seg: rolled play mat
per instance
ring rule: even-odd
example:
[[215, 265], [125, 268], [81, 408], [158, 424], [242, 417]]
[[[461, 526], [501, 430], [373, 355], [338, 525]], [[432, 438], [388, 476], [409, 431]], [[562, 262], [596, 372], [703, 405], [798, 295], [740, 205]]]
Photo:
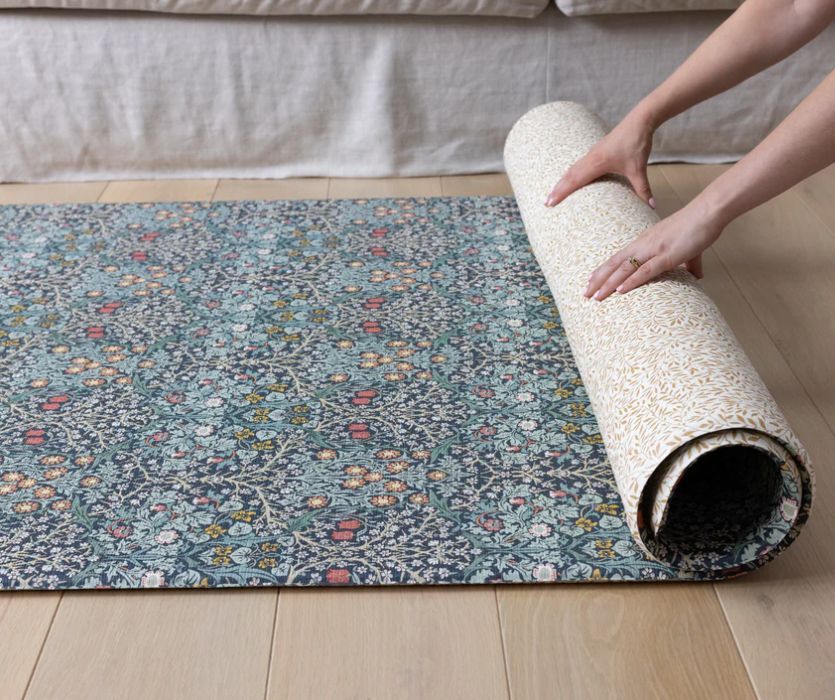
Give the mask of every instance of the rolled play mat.
[[627, 294], [615, 294], [602, 302], [585, 298], [584, 290], [592, 270], [659, 220], [659, 216], [619, 179], [607, 176], [580, 189], [553, 208], [543, 206], [547, 195], [566, 170], [606, 134], [603, 122], [587, 108], [572, 102], [554, 102], [532, 109], [515, 124], [506, 141], [504, 161], [534, 254], [547, 279], [598, 422], [633, 537], [652, 556], [683, 571], [707, 571], [730, 576], [763, 564], [792, 542], [810, 513], [814, 479], [806, 452], [715, 305], [688, 271], [681, 268]]

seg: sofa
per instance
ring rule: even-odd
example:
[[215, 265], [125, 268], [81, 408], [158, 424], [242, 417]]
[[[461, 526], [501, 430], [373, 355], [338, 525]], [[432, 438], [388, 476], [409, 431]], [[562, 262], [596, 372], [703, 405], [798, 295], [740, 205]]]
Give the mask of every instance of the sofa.
[[[739, 3], [734, 0], [302, 0], [0, 0], [0, 182], [167, 178], [271, 178], [295, 176], [367, 177], [490, 172], [502, 170], [501, 149], [510, 126], [531, 107], [554, 99], [583, 102], [612, 125], [673, 70]], [[652, 161], [728, 162], [751, 150], [834, 66], [835, 26], [793, 56], [730, 91], [697, 106], [664, 125], [656, 135]]]

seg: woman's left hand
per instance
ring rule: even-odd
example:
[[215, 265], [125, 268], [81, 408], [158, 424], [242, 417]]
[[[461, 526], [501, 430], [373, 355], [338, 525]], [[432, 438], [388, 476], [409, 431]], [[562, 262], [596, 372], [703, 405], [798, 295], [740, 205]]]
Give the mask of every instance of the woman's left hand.
[[703, 278], [701, 254], [718, 238], [724, 227], [707, 215], [697, 198], [685, 207], [647, 229], [636, 239], [607, 260], [592, 273], [584, 295], [602, 301], [616, 291], [624, 294], [683, 264], [697, 278]]

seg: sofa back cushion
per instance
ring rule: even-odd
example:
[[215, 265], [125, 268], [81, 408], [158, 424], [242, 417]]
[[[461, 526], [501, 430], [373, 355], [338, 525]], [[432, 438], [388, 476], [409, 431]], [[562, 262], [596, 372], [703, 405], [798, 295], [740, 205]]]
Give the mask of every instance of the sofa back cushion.
[[741, 4], [743, 0], [555, 0], [556, 4], [563, 13], [569, 16], [650, 12], [663, 12], [693, 10], [730, 10], [735, 9]]
[[21, 8], [52, 8], [98, 10], [132, 10], [192, 14], [296, 15], [414, 14], [421, 15], [476, 15], [532, 18], [541, 13], [550, 0], [0, 0], [0, 9]]

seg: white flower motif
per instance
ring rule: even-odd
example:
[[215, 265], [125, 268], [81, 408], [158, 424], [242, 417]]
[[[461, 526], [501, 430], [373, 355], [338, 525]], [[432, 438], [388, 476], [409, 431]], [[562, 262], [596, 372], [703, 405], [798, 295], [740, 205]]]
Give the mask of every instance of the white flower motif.
[[225, 403], [224, 399], [220, 397], [215, 396], [209, 398], [205, 401], [205, 405], [210, 408], [219, 407]]
[[530, 534], [536, 537], [546, 537], [550, 535], [552, 530], [551, 527], [544, 523], [534, 523], [529, 529]]
[[521, 327], [524, 323], [522, 319], [510, 319], [507, 321], [507, 325], [511, 327], [516, 328]]
[[519, 402], [530, 402], [534, 400], [534, 395], [530, 392], [520, 392], [516, 397]]
[[213, 434], [215, 430], [213, 426], [207, 425], [200, 425], [195, 428], [195, 434], [201, 437], [207, 437]]
[[557, 577], [557, 573], [553, 564], [548, 563], [546, 564], [539, 564], [534, 567], [532, 572], [535, 580], [539, 582], [548, 582], [555, 581]]
[[154, 539], [157, 542], [164, 545], [171, 544], [176, 541], [179, 537], [178, 533], [174, 530], [164, 530], [157, 534]]
[[530, 431], [535, 430], [538, 426], [538, 422], [534, 420], [530, 419], [526, 419], [519, 422], [519, 428], [524, 431]]
[[255, 305], [254, 304], [250, 302], [245, 302], [247, 303], [240, 304], [238, 307], [239, 310], [244, 311], [249, 311], [254, 309]]
[[505, 301], [505, 305], [511, 307], [515, 307], [520, 305], [520, 300], [514, 298], [510, 298]]
[[236, 332], [243, 332], [247, 330], [248, 326], [247, 324], [236, 324], [232, 326], [232, 330]]
[[141, 587], [146, 588], [158, 588], [164, 586], [165, 582], [164, 574], [160, 571], [147, 571], [142, 575], [140, 582]]

